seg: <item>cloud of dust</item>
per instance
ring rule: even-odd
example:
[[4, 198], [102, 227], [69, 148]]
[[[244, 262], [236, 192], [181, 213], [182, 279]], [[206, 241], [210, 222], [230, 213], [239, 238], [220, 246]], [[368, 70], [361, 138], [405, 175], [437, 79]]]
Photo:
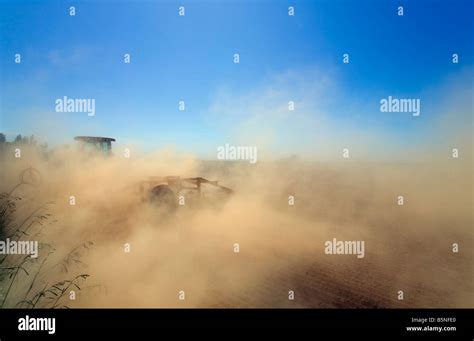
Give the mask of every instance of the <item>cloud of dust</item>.
[[[81, 255], [80, 261], [68, 265], [67, 272], [44, 273], [37, 282], [38, 287], [79, 272], [90, 275], [75, 301], [65, 302], [68, 306], [97, 307], [249, 307], [290, 307], [299, 306], [322, 307], [473, 307], [472, 252], [473, 201], [472, 195], [472, 131], [443, 126], [443, 137], [456, 136], [462, 157], [453, 160], [448, 149], [432, 150], [416, 162], [396, 163], [343, 160], [330, 162], [317, 162], [295, 157], [259, 162], [255, 165], [244, 162], [200, 161], [193, 156], [167, 149], [144, 155], [134, 154], [128, 160], [118, 153], [112, 157], [87, 156], [73, 148], [56, 148], [43, 159], [32, 149], [24, 148], [22, 157], [16, 160], [11, 152], [3, 153], [2, 192], [11, 190], [23, 168], [34, 167], [41, 175], [41, 183], [35, 186], [25, 185], [17, 188], [14, 194], [25, 198], [18, 216], [43, 203], [53, 201], [48, 210], [57, 222], [44, 229], [38, 238], [54, 246], [54, 252], [48, 260], [52, 267], [71, 251], [91, 240], [94, 245]], [[233, 195], [219, 207], [207, 206], [195, 208], [184, 205], [171, 213], [164, 212], [140, 192], [140, 183], [149, 177], [169, 175], [187, 177], [202, 176], [234, 189]], [[364, 240], [367, 248], [363, 259], [350, 255], [328, 255], [324, 253], [324, 241], [333, 240]], [[396, 300], [398, 290], [404, 291], [405, 301]], [[460, 253], [452, 253], [453, 243], [459, 243]], [[288, 291], [295, 291], [295, 301], [288, 300]], [[401, 207], [397, 202], [400, 195], [405, 198]], [[294, 205], [289, 205], [290, 197], [294, 198]], [[76, 205], [70, 205], [72, 195]]]
[[[297, 159], [285, 159], [275, 162], [261, 162], [256, 164], [202, 161], [166, 150], [136, 158], [126, 159], [120, 156], [89, 158], [70, 149], [56, 149], [45, 161], [26, 152], [21, 160], [11, 160], [3, 174], [7, 180], [4, 184], [14, 184], [21, 169], [32, 166], [43, 175], [40, 186], [20, 186], [15, 194], [30, 199], [29, 208], [47, 201], [54, 201], [49, 210], [58, 222], [43, 231], [40, 238], [54, 246], [55, 252], [48, 262], [52, 264], [82, 243], [93, 240], [94, 246], [81, 257], [81, 263], [70, 265], [69, 273], [86, 273], [91, 275], [73, 306], [140, 307], [210, 306], [289, 306], [288, 291], [294, 290], [297, 294], [296, 306], [365, 306], [361, 297], [370, 297], [374, 305], [397, 306], [396, 292], [403, 289], [410, 297], [405, 304], [415, 306], [472, 306], [472, 282], [469, 277], [472, 261], [471, 255], [465, 250], [456, 255], [451, 252], [452, 244], [459, 243], [462, 251], [472, 245], [472, 184], [466, 160], [440, 160], [435, 163], [401, 164], [360, 163], [356, 162], [312, 163]], [[204, 176], [236, 190], [223, 207], [178, 208], [175, 213], [167, 214], [145, 200], [138, 191], [140, 181], [152, 175]], [[333, 238], [340, 240], [365, 240], [366, 256], [361, 261], [351, 256], [325, 255], [324, 242]], [[405, 197], [404, 207], [396, 205], [399, 194]], [[316, 267], [325, 277], [306, 271]], [[346, 296], [347, 301], [340, 303], [334, 296]], [[185, 301], [179, 300], [180, 290], [185, 292]], [[288, 205], [290, 195], [294, 197], [295, 205]], [[70, 205], [70, 196], [75, 197], [75, 205]], [[45, 277], [42, 281], [51, 283], [52, 279]], [[67, 274], [54, 274], [59, 279]], [[419, 287], [427, 291], [420, 294]]]

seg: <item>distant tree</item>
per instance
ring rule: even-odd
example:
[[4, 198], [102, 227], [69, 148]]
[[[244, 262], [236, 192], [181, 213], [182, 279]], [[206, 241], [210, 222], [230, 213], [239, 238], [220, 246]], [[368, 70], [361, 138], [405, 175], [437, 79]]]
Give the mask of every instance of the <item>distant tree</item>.
[[35, 145], [37, 144], [37, 140], [35, 139], [34, 135], [32, 135], [28, 138], [30, 139], [27, 139], [27, 143], [31, 145]]
[[1, 133], [0, 134], [0, 144], [2, 144], [6, 143], [6, 138], [5, 134]]
[[14, 142], [19, 143], [21, 143], [23, 139], [21, 134], [17, 135], [14, 141]]

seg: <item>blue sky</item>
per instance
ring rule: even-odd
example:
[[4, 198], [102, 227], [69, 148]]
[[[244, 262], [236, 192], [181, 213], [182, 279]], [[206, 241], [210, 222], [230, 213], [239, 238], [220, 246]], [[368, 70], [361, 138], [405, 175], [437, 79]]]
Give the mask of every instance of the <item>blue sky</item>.
[[[445, 84], [452, 83], [472, 88], [473, 40], [473, 1], [386, 1], [382, 0], [340, 1], [6, 1], [0, 3], [1, 113], [0, 129], [10, 138], [19, 133], [26, 135], [34, 134], [51, 144], [70, 142], [74, 135], [100, 135], [117, 137], [118, 142], [135, 144], [150, 149], [171, 145], [205, 156], [218, 145], [226, 143], [269, 143], [274, 146], [285, 145], [288, 153], [298, 153], [302, 144], [322, 143], [311, 137], [335, 127], [339, 129], [332, 137], [379, 134], [401, 144], [416, 140], [416, 136], [439, 115], [439, 103], [448, 95]], [[422, 99], [422, 115], [415, 120], [408, 115], [382, 115], [379, 111], [379, 100], [388, 95]], [[95, 98], [97, 116], [89, 117], [83, 113], [56, 113], [54, 100], [65, 96], [76, 98]], [[296, 111], [291, 115], [272, 115], [289, 100], [296, 100]], [[273, 131], [268, 141], [260, 142], [258, 129], [267, 127]], [[14, 64], [14, 53], [22, 53], [22, 64]], [[123, 53], [131, 53], [131, 64], [123, 64]], [[451, 64], [452, 53], [459, 53], [460, 64]], [[350, 64], [342, 64], [343, 53], [350, 53]], [[186, 112], [177, 110], [180, 99], [186, 102]], [[178, 8], [185, 5], [186, 17], [178, 17]], [[233, 53], [240, 53], [240, 64], [233, 64]], [[295, 17], [288, 16], [288, 6], [295, 6]], [[404, 17], [397, 16], [397, 8], [404, 5]], [[76, 6], [76, 16], [69, 16], [69, 6]]]

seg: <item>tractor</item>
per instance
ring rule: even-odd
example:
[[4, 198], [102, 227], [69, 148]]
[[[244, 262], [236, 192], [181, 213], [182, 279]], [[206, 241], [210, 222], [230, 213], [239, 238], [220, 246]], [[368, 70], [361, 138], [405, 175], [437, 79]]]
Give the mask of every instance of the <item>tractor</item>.
[[[201, 177], [184, 178], [177, 176], [151, 176], [146, 180], [140, 181], [137, 187], [140, 195], [143, 200], [154, 203], [171, 211], [175, 210], [179, 205], [194, 206], [201, 205], [202, 203], [211, 204], [216, 204], [223, 203], [233, 192], [233, 190], [219, 184], [218, 181], [211, 181]], [[85, 136], [77, 136], [73, 139], [80, 142], [80, 149], [90, 153], [94, 151], [102, 153], [108, 157], [112, 154], [112, 142], [117, 141], [113, 138], [107, 137]]]
[[83, 136], [77, 136], [73, 139], [80, 142], [80, 150], [83, 151], [89, 152], [89, 153], [98, 151], [102, 153], [107, 156], [111, 155], [112, 151], [112, 142], [117, 141], [113, 138], [107, 137]]

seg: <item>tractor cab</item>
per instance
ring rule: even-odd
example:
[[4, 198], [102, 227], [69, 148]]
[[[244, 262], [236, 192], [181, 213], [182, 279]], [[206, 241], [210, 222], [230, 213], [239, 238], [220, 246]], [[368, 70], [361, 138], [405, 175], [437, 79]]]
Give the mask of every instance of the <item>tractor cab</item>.
[[73, 139], [80, 142], [80, 150], [90, 153], [99, 152], [107, 156], [111, 155], [112, 151], [112, 142], [117, 141], [113, 138], [107, 137], [83, 136], [77, 136]]

